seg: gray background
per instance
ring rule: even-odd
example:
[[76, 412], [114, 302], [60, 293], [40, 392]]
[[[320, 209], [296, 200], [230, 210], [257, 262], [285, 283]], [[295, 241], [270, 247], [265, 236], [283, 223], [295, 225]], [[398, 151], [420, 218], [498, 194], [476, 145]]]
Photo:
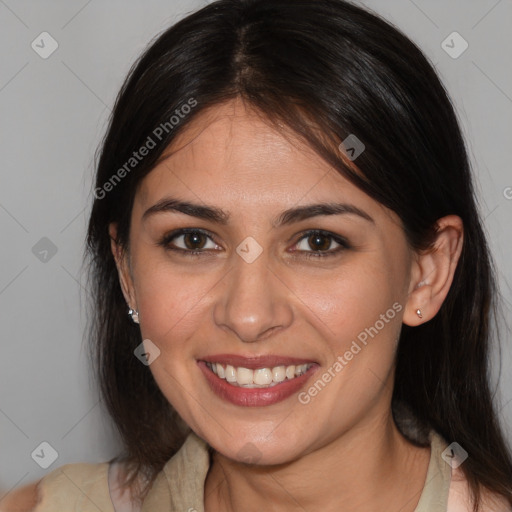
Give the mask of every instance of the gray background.
[[[0, 258], [0, 328], [2, 343], [0, 402], [0, 495], [14, 486], [23, 485], [64, 464], [72, 462], [101, 462], [114, 455], [118, 449], [112, 428], [90, 383], [83, 333], [85, 324], [85, 279], [80, 270], [87, 217], [92, 201], [93, 154], [103, 134], [113, 100], [132, 62], [155, 34], [206, 2], [198, 0], [106, 1], [92, 0], [52, 1], [0, 0], [0, 88], [1, 130], [0, 219], [2, 247]], [[512, 239], [510, 232], [512, 204], [512, 175], [510, 168], [512, 93], [512, 70], [510, 65], [512, 0], [435, 0], [362, 1], [402, 30], [419, 45], [435, 65], [457, 107], [476, 175], [481, 208], [498, 268], [506, 317], [510, 320], [511, 278]], [[509, 436], [512, 440], [512, 356], [509, 333], [504, 331], [503, 369], [499, 386], [501, 393], [500, 415]], [[30, 455], [45, 440], [58, 452], [58, 457], [48, 469], [42, 469]], [[442, 48], [442, 42], [455, 30], [470, 44], [463, 54], [454, 59]], [[58, 49], [45, 60], [30, 45], [45, 30], [58, 42]], [[449, 44], [460, 49], [458, 41]]]

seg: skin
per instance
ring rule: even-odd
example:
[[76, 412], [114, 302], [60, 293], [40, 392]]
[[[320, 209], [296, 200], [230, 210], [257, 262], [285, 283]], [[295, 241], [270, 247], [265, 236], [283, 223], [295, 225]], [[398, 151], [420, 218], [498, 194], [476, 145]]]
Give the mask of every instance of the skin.
[[[400, 434], [391, 416], [395, 350], [402, 323], [414, 326], [435, 317], [449, 290], [463, 243], [462, 220], [452, 215], [439, 219], [437, 240], [432, 251], [418, 254], [407, 245], [400, 218], [351, 184], [292, 134], [277, 130], [238, 99], [203, 112], [177, 137], [161, 161], [140, 184], [132, 210], [129, 254], [115, 243], [116, 225], [110, 225], [113, 250], [126, 303], [138, 310], [142, 339], [150, 339], [162, 352], [149, 366], [162, 392], [191, 428], [217, 450], [205, 483], [205, 510], [340, 511], [381, 510], [414, 511], [423, 488], [431, 449], [415, 447]], [[320, 364], [305, 390], [347, 350], [358, 334], [374, 324], [396, 302], [403, 307], [307, 405], [299, 402], [297, 394], [269, 407], [246, 407], [230, 404], [213, 393], [196, 363], [197, 358], [223, 353], [251, 355], [275, 354], [302, 357]], [[271, 220], [285, 209], [318, 202], [344, 202], [357, 206], [373, 218], [374, 223], [352, 214], [318, 216], [275, 228]], [[162, 212], [142, 220], [143, 213], [165, 196], [221, 208], [232, 215], [225, 226], [176, 212]], [[164, 235], [182, 227], [209, 230], [214, 237], [188, 238], [189, 247], [202, 249], [208, 254], [197, 257], [178, 254], [157, 244]], [[302, 234], [309, 229], [320, 229], [345, 238], [350, 247], [330, 257], [306, 259], [317, 247]], [[235, 250], [247, 236], [254, 238], [264, 251], [253, 263], [247, 263]], [[324, 252], [336, 250], [339, 243], [327, 237], [319, 240]], [[244, 464], [243, 457], [251, 447], [259, 456], [255, 464]], [[186, 237], [178, 235], [170, 244], [185, 249]]]

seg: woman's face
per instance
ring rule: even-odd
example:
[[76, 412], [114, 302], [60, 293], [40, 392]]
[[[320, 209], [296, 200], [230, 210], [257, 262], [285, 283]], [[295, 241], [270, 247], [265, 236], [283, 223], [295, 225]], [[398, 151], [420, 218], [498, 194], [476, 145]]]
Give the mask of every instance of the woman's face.
[[[139, 312], [141, 333], [150, 354], [156, 345], [160, 352], [149, 367], [164, 395], [190, 427], [223, 455], [237, 460], [258, 459], [262, 463], [283, 463], [323, 447], [351, 429], [376, 427], [389, 414], [395, 350], [410, 287], [411, 255], [398, 217], [350, 183], [303, 144], [281, 135], [237, 100], [202, 114], [176, 139], [172, 156], [161, 161], [142, 182], [133, 205], [130, 238], [130, 270], [124, 276], [126, 298]], [[342, 204], [355, 211], [328, 215], [320, 209], [303, 210], [312, 205]], [[196, 205], [186, 213], [160, 206], [172, 200]], [[227, 381], [236, 377], [242, 382], [259, 382], [266, 387], [248, 388]], [[295, 377], [292, 366], [313, 363], [302, 377]], [[225, 378], [215, 375], [204, 361], [220, 363]], [[211, 209], [224, 214], [223, 220], [201, 215]]]

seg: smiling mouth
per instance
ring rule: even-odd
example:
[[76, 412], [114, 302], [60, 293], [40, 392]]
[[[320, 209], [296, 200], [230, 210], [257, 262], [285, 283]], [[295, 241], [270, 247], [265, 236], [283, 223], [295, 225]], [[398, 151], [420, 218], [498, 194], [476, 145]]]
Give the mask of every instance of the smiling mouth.
[[280, 366], [252, 369], [241, 367], [236, 367], [228, 364], [214, 363], [205, 361], [206, 366], [216, 375], [230, 384], [237, 387], [252, 388], [265, 388], [272, 387], [286, 381], [292, 380], [306, 373], [315, 363], [311, 363], [296, 365]]

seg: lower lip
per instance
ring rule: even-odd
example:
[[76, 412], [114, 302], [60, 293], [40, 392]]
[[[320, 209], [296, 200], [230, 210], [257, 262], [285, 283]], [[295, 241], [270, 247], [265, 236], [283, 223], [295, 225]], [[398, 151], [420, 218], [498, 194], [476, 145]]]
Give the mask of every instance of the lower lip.
[[208, 368], [205, 361], [197, 361], [198, 365], [205, 376], [212, 390], [221, 398], [235, 405], [251, 407], [268, 406], [284, 400], [300, 390], [313, 373], [317, 370], [318, 365], [314, 364], [302, 375], [267, 388], [246, 388], [229, 384], [226, 380], [219, 377]]

